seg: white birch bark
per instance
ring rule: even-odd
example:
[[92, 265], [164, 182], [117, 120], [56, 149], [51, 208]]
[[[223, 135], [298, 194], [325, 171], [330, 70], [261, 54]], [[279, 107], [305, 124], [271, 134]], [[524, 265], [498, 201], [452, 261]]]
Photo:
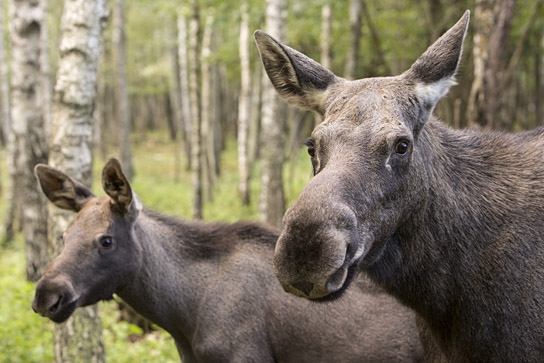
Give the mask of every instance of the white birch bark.
[[199, 36], [200, 30], [199, 22], [200, 20], [198, 0], [191, 0], [191, 16], [189, 30], [189, 47], [188, 51], [189, 65], [189, 88], [190, 92], [192, 128], [191, 141], [191, 174], [193, 193], [193, 198], [192, 215], [193, 219], [202, 219], [203, 215], [202, 168], [202, 146], [200, 96], [199, 88], [200, 70], [200, 54], [199, 50], [200, 46]]
[[[275, 226], [280, 226], [285, 207], [285, 201], [283, 183], [283, 170], [285, 139], [285, 107], [269, 80], [265, 79], [263, 83], [261, 118], [262, 127], [261, 150], [262, 167], [261, 172], [261, 186], [259, 207], [260, 219]], [[286, 32], [285, 26], [286, 20], [286, 0], [266, 0], [266, 31], [280, 41], [284, 41]]]
[[248, 137], [249, 129], [250, 107], [251, 77], [249, 43], [250, 45], [249, 17], [249, 8], [248, 1], [244, 0], [242, 4], [241, 11], [240, 36], [239, 41], [239, 51], [241, 66], [241, 85], [238, 106], [238, 160], [239, 184], [239, 191], [241, 199], [243, 205], [250, 205], [250, 188], [249, 184], [250, 178], [250, 167], [248, 151]]
[[202, 151], [202, 160], [201, 158], [203, 190], [207, 201], [213, 200], [212, 190], [215, 180], [215, 165], [214, 140], [214, 130], [213, 119], [214, 113], [212, 109], [212, 103], [213, 96], [212, 91], [214, 79], [213, 74], [213, 69], [210, 60], [212, 54], [211, 43], [212, 45], [214, 15], [207, 15], [202, 40], [201, 63], [201, 125]]
[[[11, 110], [14, 122], [12, 123], [13, 141], [10, 147], [12, 174], [12, 183], [13, 187], [22, 186], [22, 196], [20, 200], [22, 204], [23, 229], [26, 243], [26, 269], [27, 279], [35, 281], [40, 277], [47, 262], [47, 200], [38, 190], [33, 171], [34, 164], [47, 162], [47, 144], [42, 105], [44, 101], [41, 73], [41, 48], [40, 44], [44, 21], [44, 12], [43, 3], [31, 0], [11, 0], [10, 5], [10, 35], [12, 46], [12, 77], [11, 94], [12, 106]], [[17, 196], [16, 190], [13, 196]]]
[[[91, 184], [92, 158], [93, 106], [95, 99], [98, 63], [102, 49], [102, 33], [107, 15], [106, 0], [66, 0], [61, 23], [62, 38], [60, 46], [60, 60], [54, 92], [52, 135], [49, 164], [63, 171], [88, 186]], [[105, 355], [100, 317], [97, 304], [89, 307], [79, 308], [67, 322], [55, 325], [54, 332], [55, 362], [105, 362]], [[58, 255], [62, 247], [59, 237], [73, 218], [73, 214], [51, 206], [49, 210], [49, 232], [52, 256]]]
[[180, 13], [178, 16], [177, 26], [178, 30], [178, 51], [179, 73], [179, 81], [181, 97], [182, 123], [184, 145], [188, 169], [191, 169], [191, 153], [192, 117], [190, 96], [189, 87], [187, 39], [187, 23], [184, 15]]

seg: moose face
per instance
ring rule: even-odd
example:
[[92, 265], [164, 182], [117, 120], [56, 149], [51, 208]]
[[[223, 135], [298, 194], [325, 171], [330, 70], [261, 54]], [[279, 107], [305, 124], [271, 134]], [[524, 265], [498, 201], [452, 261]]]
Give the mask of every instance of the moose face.
[[103, 187], [109, 195], [96, 197], [85, 187], [61, 172], [45, 165], [37, 165], [35, 172], [44, 193], [56, 206], [79, 213], [63, 234], [64, 246], [62, 253], [51, 262], [38, 282], [32, 308], [38, 313], [56, 322], [62, 322], [68, 319], [77, 307], [90, 305], [102, 300], [112, 299], [112, 295], [131, 279], [133, 272], [137, 271], [141, 258], [141, 250], [134, 240], [133, 231], [133, 224], [138, 214], [139, 202], [134, 197], [117, 161], [112, 159], [105, 166], [103, 172]]
[[402, 79], [385, 79], [363, 80], [342, 84], [342, 89], [326, 109], [324, 120], [306, 141], [314, 170], [314, 176], [302, 191], [298, 199], [284, 215], [284, 227], [277, 244], [274, 262], [276, 274], [290, 292], [300, 295], [318, 298], [341, 290], [358, 269], [359, 264], [370, 265], [380, 257], [391, 236], [408, 217], [424, 203], [422, 189], [425, 184], [418, 172], [418, 160], [417, 139], [419, 135], [419, 120], [428, 117], [428, 110], [418, 104], [415, 94], [409, 92], [409, 87], [402, 84]]
[[305, 187], [297, 200], [284, 215], [283, 230], [277, 243], [274, 260], [275, 273], [285, 290], [300, 296], [313, 299], [333, 298], [341, 294], [357, 270], [370, 267], [384, 257], [392, 262], [400, 257], [390, 251], [399, 251], [398, 240], [395, 236], [401, 226], [424, 210], [428, 191], [425, 172], [423, 139], [427, 137], [423, 129], [436, 104], [454, 82], [454, 76], [458, 65], [469, 16], [468, 11], [461, 20], [427, 50], [408, 71], [400, 76], [349, 81], [339, 78], [317, 63], [293, 49], [279, 43], [265, 33], [257, 31], [255, 37], [267, 74], [281, 96], [289, 103], [318, 112], [324, 120], [313, 132], [307, 143], [315, 175]]

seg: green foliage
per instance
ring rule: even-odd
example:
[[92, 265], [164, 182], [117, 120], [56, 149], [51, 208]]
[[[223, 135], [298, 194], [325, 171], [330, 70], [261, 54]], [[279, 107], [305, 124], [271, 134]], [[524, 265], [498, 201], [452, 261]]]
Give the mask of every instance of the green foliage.
[[52, 361], [53, 348], [52, 331], [52, 323], [34, 314], [30, 306], [34, 293], [34, 284], [25, 280], [25, 261], [22, 235], [18, 235], [11, 245], [0, 250], [0, 286], [2, 286], [2, 302], [0, 306], [0, 353], [0, 361], [7, 363], [40, 362]]

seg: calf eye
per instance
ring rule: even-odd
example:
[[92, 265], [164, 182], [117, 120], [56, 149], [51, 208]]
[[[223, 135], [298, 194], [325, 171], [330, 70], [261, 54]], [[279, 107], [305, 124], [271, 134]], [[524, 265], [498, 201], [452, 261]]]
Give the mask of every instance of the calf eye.
[[409, 142], [406, 140], [399, 140], [396, 145], [395, 148], [395, 152], [400, 155], [404, 155], [408, 152], [409, 146]]
[[113, 245], [113, 241], [111, 236], [104, 236], [99, 240], [100, 244], [104, 249], [108, 249], [112, 247]]

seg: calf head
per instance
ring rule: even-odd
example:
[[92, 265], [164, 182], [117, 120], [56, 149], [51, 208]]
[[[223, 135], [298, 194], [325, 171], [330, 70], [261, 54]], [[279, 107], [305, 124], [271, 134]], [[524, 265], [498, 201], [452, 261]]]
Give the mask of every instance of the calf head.
[[132, 273], [138, 269], [141, 259], [141, 250], [134, 240], [133, 225], [142, 206], [123, 173], [118, 160], [112, 159], [107, 162], [102, 173], [102, 183], [107, 196], [95, 197], [89, 189], [58, 170], [42, 164], [35, 166], [35, 173], [42, 190], [49, 200], [60, 208], [76, 212], [77, 216], [63, 234], [64, 248], [60, 255], [51, 262], [38, 282], [32, 307], [34, 311], [56, 322], [62, 322], [69, 318], [77, 307], [90, 305], [102, 300], [111, 298], [114, 293], [130, 280]]
[[418, 143], [424, 127], [439, 99], [444, 96], [455, 82], [454, 78], [461, 56], [462, 46], [470, 17], [468, 10], [456, 24], [440, 38], [404, 73], [394, 77], [372, 78], [350, 81], [338, 77], [313, 60], [277, 41], [262, 31], [255, 31], [255, 37], [264, 67], [272, 83], [284, 100], [294, 105], [315, 111], [322, 116], [323, 122], [315, 128], [307, 144], [313, 167], [314, 176], [305, 187], [297, 200], [284, 215], [282, 232], [275, 251], [274, 270], [280, 282], [286, 291], [311, 299], [331, 298], [342, 292], [347, 286], [351, 277], [360, 267], [371, 266], [379, 260], [398, 229], [425, 207], [426, 181], [422, 156], [427, 151]]

